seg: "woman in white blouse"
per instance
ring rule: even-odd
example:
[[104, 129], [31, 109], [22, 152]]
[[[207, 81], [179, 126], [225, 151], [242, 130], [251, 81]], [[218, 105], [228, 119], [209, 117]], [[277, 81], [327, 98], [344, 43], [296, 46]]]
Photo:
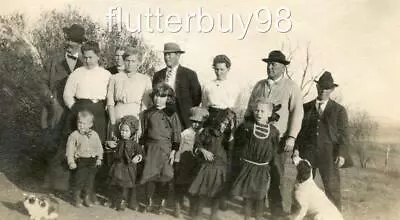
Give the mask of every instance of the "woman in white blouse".
[[150, 96], [152, 89], [151, 78], [138, 72], [138, 68], [142, 61], [142, 57], [140, 51], [132, 47], [129, 47], [125, 49], [123, 56], [125, 64], [125, 71], [116, 74], [111, 77], [110, 82], [108, 86], [107, 103], [110, 118], [111, 128], [114, 128], [116, 123], [124, 116], [129, 115], [133, 115], [139, 118], [139, 114], [144, 110], [150, 107], [152, 103]]
[[76, 129], [76, 116], [78, 112], [84, 109], [91, 111], [94, 115], [94, 124], [93, 128], [98, 134], [102, 142], [104, 143], [106, 136], [107, 121], [105, 107], [105, 102], [107, 91], [107, 87], [111, 74], [111, 73], [98, 65], [100, 51], [99, 44], [93, 41], [88, 41], [81, 48], [84, 60], [84, 66], [77, 69], [71, 73], [67, 80], [63, 96], [65, 104], [72, 111], [67, 122], [67, 132], [71, 132]]
[[[210, 113], [208, 121], [211, 121], [225, 110], [228, 109], [234, 114], [231, 115], [236, 115], [233, 110], [238, 100], [239, 92], [240, 91], [235, 81], [228, 79], [228, 74], [230, 70], [231, 64], [231, 60], [227, 56], [222, 54], [223, 55], [217, 55], [213, 60], [213, 68], [216, 75], [216, 79], [210, 82], [206, 83], [203, 87], [202, 102], [202, 106], [208, 108], [209, 113]], [[232, 163], [233, 134], [236, 122], [236, 116], [230, 119], [233, 121], [230, 123], [232, 126], [229, 131], [226, 135], [225, 148], [227, 151], [228, 157], [230, 164]], [[222, 210], [226, 210], [226, 197], [229, 193], [230, 188], [229, 183], [225, 189], [221, 199], [220, 207]], [[231, 166], [229, 170], [228, 175], [232, 174], [234, 172], [230, 172]], [[229, 179], [233, 179], [232, 175]]]
[[213, 60], [213, 68], [216, 75], [216, 79], [210, 82], [206, 83], [203, 87], [202, 106], [208, 108], [211, 118], [215, 117], [221, 110], [228, 109], [233, 110], [237, 101], [238, 97], [239, 89], [236, 82], [232, 80], [229, 80], [228, 75], [231, 66], [231, 62], [229, 58], [225, 55], [217, 55]]

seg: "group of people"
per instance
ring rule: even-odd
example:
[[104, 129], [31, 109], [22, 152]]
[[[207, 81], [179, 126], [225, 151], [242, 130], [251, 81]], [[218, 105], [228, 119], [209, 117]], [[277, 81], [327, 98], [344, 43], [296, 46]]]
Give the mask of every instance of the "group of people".
[[42, 127], [48, 128], [52, 142], [57, 149], [50, 159], [44, 186], [61, 192], [72, 191], [72, 202], [76, 207], [91, 206], [97, 201], [96, 192], [105, 196], [117, 210], [124, 210], [128, 207], [137, 211], [136, 186], [143, 185], [146, 193], [145, 211], [164, 214], [168, 197], [173, 195], [175, 217], [180, 217], [185, 195], [189, 200], [191, 217], [199, 219], [208, 199], [211, 203], [211, 219], [218, 219], [218, 210], [226, 208], [226, 200], [232, 196], [242, 197], [245, 220], [255, 213], [256, 219], [262, 219], [267, 198], [271, 215], [277, 217], [286, 215], [283, 204], [284, 174], [286, 159], [294, 154], [310, 160], [315, 172], [318, 168], [323, 181], [326, 195], [341, 210], [339, 168], [350, 166], [352, 162], [348, 154], [347, 139], [347, 115], [344, 107], [329, 98], [336, 85], [330, 72], [326, 72], [316, 81], [318, 94], [316, 99], [303, 105], [302, 94], [295, 82], [285, 76], [289, 62], [281, 51], [272, 51], [263, 61], [267, 63], [267, 78], [258, 82], [253, 89], [244, 119], [239, 125], [234, 109], [239, 93], [238, 89], [228, 76], [232, 63], [227, 55], [218, 55], [214, 57], [212, 66], [216, 76], [214, 80], [201, 87], [196, 72], [179, 64], [180, 56], [185, 53], [176, 43], [166, 43], [163, 50], [166, 67], [155, 73], [152, 78], [137, 71], [143, 59], [138, 49], [129, 46], [115, 48], [115, 65], [105, 69], [99, 65], [100, 53], [99, 43], [85, 39], [85, 29], [77, 23], [63, 29], [66, 37], [66, 51], [61, 58], [55, 58], [51, 63], [45, 94], [47, 98], [42, 113]]

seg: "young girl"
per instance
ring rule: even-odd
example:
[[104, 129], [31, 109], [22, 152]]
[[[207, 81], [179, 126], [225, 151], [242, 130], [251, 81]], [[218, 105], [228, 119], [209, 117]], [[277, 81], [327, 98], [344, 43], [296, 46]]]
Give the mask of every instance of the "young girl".
[[207, 199], [212, 200], [211, 214], [210, 219], [218, 219], [217, 215], [221, 197], [223, 194], [224, 185], [227, 179], [227, 174], [228, 164], [227, 151], [224, 147], [223, 143], [226, 139], [225, 135], [230, 133], [229, 131], [231, 118], [235, 116], [228, 110], [224, 110], [219, 113], [204, 129], [196, 138], [194, 152], [202, 156], [203, 158], [199, 171], [189, 189], [189, 193], [198, 197], [197, 206], [195, 213], [195, 219], [201, 219], [202, 210]]
[[156, 190], [161, 200], [160, 199], [158, 214], [162, 214], [165, 213], [166, 200], [169, 192], [169, 184], [173, 177], [173, 169], [172, 165], [174, 161], [175, 153], [179, 148], [181, 128], [180, 122], [177, 114], [175, 111], [175, 99], [173, 90], [167, 83], [159, 83], [153, 88], [152, 99], [153, 97], [154, 106], [143, 113], [143, 132], [140, 141], [145, 147], [146, 154], [144, 168], [141, 180], [141, 184], [146, 184], [147, 205], [145, 211], [153, 211], [153, 196]]
[[241, 169], [233, 184], [232, 193], [235, 196], [241, 196], [244, 200], [244, 214], [246, 220], [251, 217], [252, 207], [256, 209], [255, 215], [257, 220], [262, 219], [264, 205], [264, 201], [267, 191], [269, 183], [269, 163], [277, 151], [279, 144], [279, 130], [269, 122], [277, 120], [280, 117], [274, 112], [275, 110], [273, 104], [263, 100], [259, 100], [253, 109], [253, 115], [252, 119], [241, 124], [235, 134], [235, 149], [239, 149], [239, 153], [241, 162]]
[[136, 135], [139, 125], [138, 119], [134, 116], [124, 116], [121, 120], [118, 127], [119, 133], [119, 140], [110, 144], [112, 148], [116, 148], [114, 160], [110, 169], [110, 186], [117, 188], [117, 194], [114, 198], [113, 204], [117, 206], [117, 210], [124, 211], [126, 207], [126, 202], [128, 199], [128, 193], [130, 193], [128, 205], [129, 208], [136, 211], [138, 207], [136, 196], [136, 191], [135, 184], [136, 186], [137, 163], [141, 162], [143, 151], [140, 145], [136, 141]]
[[94, 115], [89, 111], [83, 110], [78, 112], [77, 118], [77, 129], [70, 134], [67, 141], [66, 150], [66, 156], [69, 168], [76, 171], [75, 172], [73, 187], [73, 202], [76, 207], [81, 207], [82, 205], [81, 194], [83, 190], [85, 192], [84, 201], [84, 205], [88, 207], [92, 206], [91, 196], [93, 192], [94, 182], [95, 176], [97, 172], [97, 167], [101, 166], [103, 157], [103, 148], [99, 136], [96, 131], [92, 130]]
[[[203, 125], [204, 121], [208, 118], [209, 113], [206, 108], [196, 107], [192, 107], [191, 110], [191, 114], [190, 119], [192, 123], [190, 128], [184, 130], [181, 134], [181, 141], [178, 153], [176, 153], [174, 167], [174, 183], [175, 215], [179, 219], [181, 215], [180, 211], [183, 204], [184, 197], [187, 193], [191, 183], [192, 183], [197, 171], [198, 164], [197, 159], [193, 153], [193, 149], [195, 141], [195, 136], [203, 129]], [[193, 198], [190, 198], [190, 213], [193, 214]]]

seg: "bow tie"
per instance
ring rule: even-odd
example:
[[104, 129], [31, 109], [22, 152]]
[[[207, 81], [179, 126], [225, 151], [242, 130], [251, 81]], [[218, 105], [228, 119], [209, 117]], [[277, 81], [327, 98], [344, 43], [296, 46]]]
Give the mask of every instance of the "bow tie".
[[88, 131], [80, 134], [87, 136], [89, 138], [90, 138], [92, 134], [92, 130], [90, 130]]
[[67, 57], [71, 59], [76, 60], [79, 58], [70, 54], [67, 54]]

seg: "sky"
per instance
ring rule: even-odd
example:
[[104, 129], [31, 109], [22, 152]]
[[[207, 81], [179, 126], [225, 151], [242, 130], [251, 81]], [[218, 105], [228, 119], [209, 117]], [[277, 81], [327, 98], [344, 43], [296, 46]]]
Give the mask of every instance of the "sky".
[[[129, 13], [132, 30], [137, 23], [139, 13], [143, 16], [150, 10], [153, 14], [160, 10], [162, 24], [168, 15], [175, 15], [171, 20], [182, 18], [182, 29], [176, 33], [170, 32], [181, 25], [161, 26], [162, 33], [157, 31], [151, 33], [145, 26], [145, 19], [142, 20], [142, 35], [146, 42], [161, 54], [163, 44], [170, 41], [177, 42], [186, 52], [181, 58], [181, 64], [196, 70], [202, 83], [214, 78], [214, 74], [211, 66], [213, 57], [219, 54], [226, 54], [232, 59], [232, 65], [229, 76], [241, 84], [247, 85], [266, 76], [266, 65], [260, 60], [272, 50], [281, 49], [287, 54], [291, 51], [292, 61], [289, 70], [297, 81], [305, 65], [306, 48], [309, 48], [311, 60], [311, 72], [318, 74], [323, 69], [331, 72], [338, 87], [334, 95], [339, 96], [342, 103], [354, 109], [366, 111], [382, 120], [400, 122], [400, 105], [398, 95], [400, 78], [396, 64], [400, 63], [399, 49], [400, 44], [395, 44], [395, 39], [400, 39], [400, 16], [398, 12], [400, 8], [400, 2], [395, 0], [385, 0], [381, 1], [367, 0], [332, 1], [324, 0], [297, 1], [293, 0], [271, 1], [243, 1], [235, 3], [231, 0], [214, 1], [210, 0], [150, 0], [146, 1], [132, 0], [60, 0], [56, 1], [42, 0], [30, 1], [15, 0], [2, 4], [0, 15], [18, 11], [26, 14], [33, 26], [41, 11], [51, 9], [62, 9], [68, 4], [79, 9], [83, 13], [88, 15], [106, 27], [107, 23], [107, 15], [110, 8], [121, 7], [123, 21], [127, 21]], [[288, 27], [285, 21], [279, 23], [279, 29], [276, 25], [279, 18], [277, 10], [282, 7], [288, 11], [281, 11], [281, 17], [290, 10], [291, 29], [283, 34], [279, 31]], [[197, 28], [202, 27], [203, 32], [207, 31], [211, 21], [205, 18], [199, 26], [200, 9], [203, 15], [209, 14], [214, 22], [214, 28], [208, 33], [200, 33]], [[228, 28], [233, 15], [232, 32], [224, 33], [219, 29], [221, 16], [224, 29]], [[268, 10], [270, 11], [272, 20], [270, 29], [261, 34], [269, 25], [261, 23], [268, 18]], [[243, 36], [243, 26], [251, 18], [247, 33]], [[191, 23], [186, 21], [189, 14], [195, 15]], [[157, 25], [154, 17], [150, 24], [154, 30]], [[191, 24], [191, 30], [187, 31], [187, 23]]]

